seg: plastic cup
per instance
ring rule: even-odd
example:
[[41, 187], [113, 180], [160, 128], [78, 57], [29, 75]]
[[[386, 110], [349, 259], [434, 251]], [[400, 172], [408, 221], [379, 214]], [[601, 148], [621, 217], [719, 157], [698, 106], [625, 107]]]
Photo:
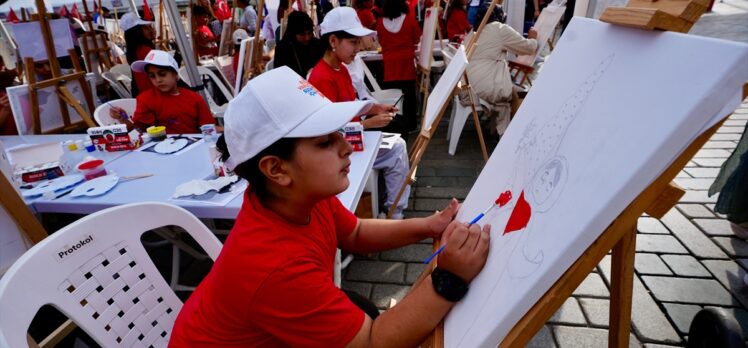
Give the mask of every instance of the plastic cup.
[[104, 161], [100, 159], [93, 159], [82, 162], [77, 166], [78, 170], [82, 172], [86, 180], [90, 180], [108, 174], [104, 166]]
[[162, 141], [166, 139], [166, 135], [165, 128], [164, 126], [152, 126], [147, 128], [147, 132], [149, 136], [149, 137], [155, 141]]

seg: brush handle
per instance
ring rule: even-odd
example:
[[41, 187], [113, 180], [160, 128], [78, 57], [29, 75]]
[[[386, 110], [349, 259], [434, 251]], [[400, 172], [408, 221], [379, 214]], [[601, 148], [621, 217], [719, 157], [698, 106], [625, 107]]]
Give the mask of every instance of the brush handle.
[[426, 259], [423, 263], [426, 264], [430, 263], [431, 261], [432, 260], [445, 249], [446, 245], [447, 244], [444, 244], [435, 252]]

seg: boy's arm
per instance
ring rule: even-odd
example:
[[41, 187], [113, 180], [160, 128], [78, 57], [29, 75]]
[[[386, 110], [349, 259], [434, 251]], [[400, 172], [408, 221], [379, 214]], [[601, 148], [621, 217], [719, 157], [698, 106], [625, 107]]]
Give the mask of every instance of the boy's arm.
[[401, 220], [361, 219], [353, 232], [346, 238], [340, 241], [340, 247], [347, 251], [357, 253], [369, 253], [401, 247], [428, 238], [439, 238], [446, 227], [453, 219], [459, 208], [459, 203], [454, 198], [447, 207], [442, 211], [425, 218], [416, 218]]
[[[425, 337], [443, 318], [455, 303], [447, 300], [434, 289], [431, 276], [429, 276], [420, 284], [397, 305], [383, 313], [375, 320], [371, 320], [368, 316], [357, 334], [346, 347], [414, 347], [421, 343]], [[462, 223], [453, 222], [446, 231], [443, 240], [446, 244], [446, 248], [438, 258], [438, 267], [443, 270], [449, 272], [468, 283], [482, 270], [488, 254], [490, 235], [490, 225], [485, 225], [482, 230], [478, 225], [468, 226]]]

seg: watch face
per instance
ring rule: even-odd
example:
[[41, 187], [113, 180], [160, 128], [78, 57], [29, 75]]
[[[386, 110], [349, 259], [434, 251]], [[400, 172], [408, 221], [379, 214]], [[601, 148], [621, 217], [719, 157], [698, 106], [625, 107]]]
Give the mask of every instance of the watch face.
[[466, 294], [468, 287], [465, 281], [450, 272], [437, 268], [432, 273], [432, 284], [436, 292], [448, 301], [455, 302], [460, 300]]

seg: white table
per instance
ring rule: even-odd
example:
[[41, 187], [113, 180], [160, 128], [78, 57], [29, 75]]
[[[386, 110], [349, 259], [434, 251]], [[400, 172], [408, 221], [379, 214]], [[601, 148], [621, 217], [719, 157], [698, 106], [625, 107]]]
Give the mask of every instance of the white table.
[[[118, 183], [116, 187], [106, 194], [96, 197], [82, 197], [74, 198], [64, 196], [54, 200], [36, 199], [28, 202], [31, 208], [40, 213], [68, 213], [87, 214], [114, 206], [138, 202], [153, 201], [165, 202], [181, 206], [200, 218], [216, 218], [233, 219], [237, 216], [243, 201], [243, 195], [239, 195], [224, 206], [220, 206], [197, 202], [171, 200], [170, 198], [178, 185], [194, 179], [203, 179], [212, 173], [207, 144], [201, 140], [193, 147], [178, 154], [164, 155], [143, 151], [117, 152], [93, 152], [94, 157], [104, 159], [106, 169], [110, 172], [114, 171], [120, 176], [127, 176], [153, 172], [152, 177]], [[351, 154], [351, 164], [349, 176], [350, 185], [347, 190], [338, 195], [343, 205], [353, 212], [356, 208], [375, 159], [381, 139], [381, 132], [364, 132], [364, 151]], [[4, 143], [6, 149], [21, 144], [31, 144], [74, 139], [80, 139], [84, 135], [39, 135], [35, 136], [0, 136], [0, 140]]]

